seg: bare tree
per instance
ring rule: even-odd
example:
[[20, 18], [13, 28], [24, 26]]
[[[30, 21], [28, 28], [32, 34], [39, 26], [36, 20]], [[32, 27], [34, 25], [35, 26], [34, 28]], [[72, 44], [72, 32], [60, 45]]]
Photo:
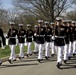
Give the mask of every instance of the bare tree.
[[3, 6], [2, 5], [2, 1], [0, 0], [0, 25], [4, 25], [2, 24], [6, 23], [7, 19], [7, 10], [6, 10], [2, 8]]
[[66, 16], [68, 20], [69, 19], [75, 21], [76, 21], [76, 11], [72, 11], [68, 12]]
[[3, 9], [0, 9], [0, 24], [1, 24], [7, 21], [7, 11]]
[[73, 4], [76, 4], [76, 0], [71, 0], [72, 5]]
[[45, 20], [54, 21], [56, 17], [60, 15], [63, 11], [64, 10], [70, 7], [71, 3], [70, 5], [68, 0], [14, 0], [13, 2], [13, 6], [14, 5], [19, 8], [24, 9], [22, 10], [26, 11], [27, 14], [31, 14], [30, 13], [37, 16], [38, 17]]
[[3, 9], [2, 0], [0, 0], [0, 26], [5, 32], [7, 28], [6, 29], [8, 21], [7, 16], [7, 12], [8, 14], [7, 10]]

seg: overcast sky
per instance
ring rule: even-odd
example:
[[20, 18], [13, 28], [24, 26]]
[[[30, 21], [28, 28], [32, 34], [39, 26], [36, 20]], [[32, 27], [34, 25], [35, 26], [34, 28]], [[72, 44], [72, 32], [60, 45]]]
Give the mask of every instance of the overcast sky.
[[[13, 0], [2, 0], [3, 6], [2, 4], [3, 8], [8, 9], [9, 9], [13, 8], [12, 1]], [[74, 9], [75, 8], [71, 8], [66, 11], [70, 11]]]
[[12, 0], [2, 0], [3, 5], [2, 3], [3, 8], [8, 9], [13, 7], [12, 2]]

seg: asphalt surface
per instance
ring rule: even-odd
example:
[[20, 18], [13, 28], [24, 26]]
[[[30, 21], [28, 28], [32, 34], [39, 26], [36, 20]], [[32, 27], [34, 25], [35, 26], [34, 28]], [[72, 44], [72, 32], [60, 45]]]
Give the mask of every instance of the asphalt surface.
[[71, 60], [66, 63], [68, 64], [64, 64], [64, 62], [61, 67], [61, 69], [58, 69], [56, 66], [56, 55], [55, 57], [51, 57], [49, 60], [45, 60], [45, 57], [44, 60], [43, 59], [42, 63], [39, 63], [37, 60], [37, 56], [34, 55], [28, 58], [26, 56], [25, 58], [21, 60], [17, 59], [17, 61], [16, 61], [11, 64], [7, 61], [6, 62], [2, 62], [4, 63], [0, 66], [0, 75], [76, 75], [76, 57], [71, 59]]

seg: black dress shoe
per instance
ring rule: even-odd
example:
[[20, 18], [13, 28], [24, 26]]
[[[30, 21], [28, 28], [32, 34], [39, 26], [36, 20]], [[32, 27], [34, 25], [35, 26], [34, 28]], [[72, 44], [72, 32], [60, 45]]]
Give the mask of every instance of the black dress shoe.
[[65, 65], [67, 62], [67, 60], [64, 60]]
[[21, 61], [21, 57], [17, 57], [20, 59]]
[[28, 56], [30, 55], [26, 54], [27, 57], [30, 57]]
[[47, 61], [49, 57], [45, 56], [45, 57]]
[[39, 60], [38, 58], [38, 62], [41, 62], [40, 58]]
[[56, 56], [54, 55], [56, 54], [51, 54], [52, 57]]
[[42, 60], [43, 62], [43, 59], [38, 59], [38, 61], [40, 64]]
[[60, 70], [60, 66], [63, 64], [57, 63], [56, 67], [57, 65], [57, 69], [58, 67]]
[[1, 61], [0, 65], [0, 67], [2, 63]]
[[36, 55], [36, 52], [34, 52], [34, 55]]
[[34, 55], [37, 55], [38, 53], [39, 52], [34, 52]]
[[32, 54], [30, 54], [28, 55], [32, 56]]
[[15, 60], [17, 59], [13, 60], [13, 61], [17, 61]]
[[71, 57], [68, 57], [68, 60], [71, 60]]
[[73, 56], [74, 58], [76, 54], [74, 53], [73, 52]]
[[25, 57], [18, 57], [20, 60], [24, 58]]
[[25, 57], [20, 57], [23, 59]]
[[12, 61], [10, 60], [7, 61], [11, 64], [12, 64]]

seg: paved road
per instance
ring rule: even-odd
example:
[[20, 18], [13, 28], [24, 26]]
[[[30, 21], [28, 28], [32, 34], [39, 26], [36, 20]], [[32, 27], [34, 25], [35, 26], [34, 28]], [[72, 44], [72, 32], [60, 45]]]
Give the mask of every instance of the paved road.
[[67, 62], [69, 63], [67, 64], [62, 63], [64, 64], [61, 66], [61, 69], [57, 69], [56, 66], [56, 57], [51, 58], [53, 57], [51, 57], [49, 60], [45, 60], [45, 58], [42, 63], [38, 63], [37, 61], [37, 57], [35, 56], [33, 56], [29, 58], [24, 58], [22, 61], [18, 60], [15, 62], [12, 63], [14, 64], [9, 64], [9, 62], [5, 62], [1, 65], [3, 66], [0, 66], [0, 75], [76, 75], [76, 58], [72, 58], [72, 60]]

